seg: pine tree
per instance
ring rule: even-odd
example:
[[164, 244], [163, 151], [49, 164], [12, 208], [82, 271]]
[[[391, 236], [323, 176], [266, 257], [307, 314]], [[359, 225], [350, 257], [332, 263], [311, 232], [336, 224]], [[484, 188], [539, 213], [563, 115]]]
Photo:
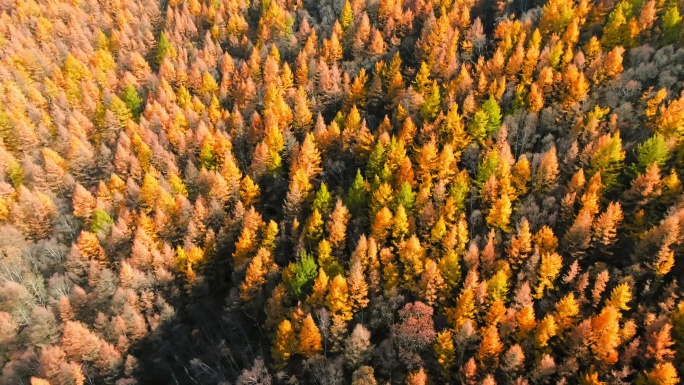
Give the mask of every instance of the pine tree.
[[680, 301], [672, 312], [670, 316], [670, 321], [672, 325], [672, 336], [675, 343], [674, 348], [675, 346], [676, 351], [675, 355], [676, 359], [680, 364], [678, 364], [678, 369], [682, 367], [684, 362], [682, 359], [684, 356], [684, 302]]
[[383, 242], [387, 237], [393, 225], [393, 219], [391, 211], [385, 206], [376, 214], [373, 222], [371, 227], [371, 231], [374, 238], [378, 240], [379, 242]]
[[450, 377], [450, 370], [456, 358], [455, 348], [451, 331], [448, 329], [437, 334], [436, 341], [434, 347], [435, 354], [437, 358], [437, 361], [440, 365], [442, 369], [442, 377], [446, 379]]
[[507, 251], [513, 265], [520, 265], [532, 250], [532, 235], [530, 232], [530, 226], [527, 219], [523, 218], [519, 226], [517, 234], [511, 237], [509, 247]]
[[399, 256], [404, 268], [403, 280], [410, 287], [412, 287], [414, 279], [420, 275], [424, 269], [424, 250], [420, 243], [420, 241], [414, 233], [409, 239], [399, 246]]
[[591, 325], [594, 332], [593, 339], [592, 350], [600, 362], [610, 365], [614, 364], [618, 358], [617, 348], [620, 344], [619, 329], [619, 312], [614, 306], [608, 305], [602, 309], [600, 314], [592, 318]]
[[79, 236], [77, 242], [78, 250], [82, 256], [88, 259], [93, 259], [97, 261], [104, 261], [106, 257], [104, 250], [100, 244], [99, 240], [96, 235], [90, 232], [86, 231], [82, 231]]
[[297, 351], [297, 340], [292, 325], [288, 319], [283, 319], [278, 326], [274, 339], [274, 342], [271, 350], [271, 354], [274, 361], [274, 365], [276, 369], [280, 370], [284, 369], [292, 355]]
[[579, 314], [579, 305], [575, 299], [574, 293], [569, 293], [556, 303], [554, 317], [558, 327], [560, 331], [568, 329], [573, 326], [575, 321], [575, 317]]
[[327, 291], [329, 280], [328, 276], [323, 268], [319, 268], [318, 275], [314, 281], [314, 282], [311, 294], [307, 297], [306, 301], [311, 307], [316, 308], [320, 307], [324, 304], [325, 298]]
[[349, 299], [352, 304], [352, 310], [356, 313], [366, 308], [369, 302], [368, 295], [369, 287], [360, 261], [356, 261], [350, 266], [349, 277], [347, 280], [349, 292]]
[[343, 251], [346, 239], [347, 224], [350, 218], [349, 212], [346, 207], [339, 198], [336, 202], [335, 208], [329, 217], [326, 227], [328, 238], [327, 238], [330, 243], [332, 248]]
[[674, 385], [680, 383], [680, 378], [678, 377], [677, 372], [673, 364], [669, 362], [655, 364], [657, 365], [652, 369], [639, 376], [637, 383], [639, 385]]
[[519, 339], [524, 339], [536, 328], [537, 324], [533, 307], [528, 304], [518, 311], [516, 315], [516, 321], [518, 329], [517, 335]]
[[488, 132], [489, 117], [487, 113], [482, 110], [478, 110], [470, 121], [467, 126], [467, 131], [470, 136], [475, 140], [482, 143], [487, 136]]
[[81, 218], [85, 220], [89, 220], [92, 214], [95, 209], [96, 201], [92, 194], [81, 185], [77, 183], [74, 190], [73, 196], [72, 205], [74, 209], [74, 216]]
[[543, 297], [545, 289], [554, 289], [554, 281], [560, 272], [562, 265], [562, 257], [556, 253], [551, 253], [546, 253], [542, 254], [541, 261], [538, 272], [538, 283], [536, 289], [536, 293], [535, 297], [539, 299]]
[[461, 272], [460, 259], [457, 253], [450, 249], [439, 261], [439, 269], [446, 285], [449, 293], [453, 293], [460, 283], [461, 277]]
[[308, 314], [302, 323], [301, 329], [298, 336], [299, 343], [297, 351], [305, 357], [310, 357], [314, 354], [322, 350], [322, 339], [319, 330], [310, 314]]
[[140, 114], [143, 112], [144, 107], [143, 103], [143, 99], [139, 96], [138, 92], [132, 85], [128, 84], [125, 88], [123, 94], [121, 98], [128, 108], [132, 116], [135, 121], [139, 121]]
[[676, 3], [672, 3], [663, 15], [661, 20], [663, 30], [662, 35], [662, 39], [663, 43], [667, 44], [675, 42], [681, 35], [682, 16], [680, 14], [678, 7]]
[[255, 183], [249, 175], [245, 175], [240, 183], [240, 198], [246, 208], [258, 202], [261, 194], [259, 185]]
[[488, 293], [490, 300], [494, 302], [499, 301], [506, 301], [508, 296], [509, 276], [508, 268], [504, 269], [499, 269], [492, 277], [487, 283], [487, 287]]
[[353, 11], [351, 5], [348, 0], [344, 4], [339, 18], [340, 24], [344, 33], [346, 33], [352, 25], [354, 17]]
[[670, 152], [665, 139], [662, 135], [656, 133], [655, 135], [648, 139], [637, 147], [637, 163], [633, 164], [630, 169], [635, 173], [644, 173], [648, 167], [655, 163], [662, 169], [668, 161], [670, 157]]
[[465, 322], [473, 319], [475, 315], [475, 293], [470, 289], [463, 289], [456, 300], [456, 306], [448, 309], [446, 311], [447, 318], [450, 324], [456, 329], [461, 327]]
[[160, 36], [159, 41], [157, 45], [157, 50], [155, 58], [158, 65], [161, 65], [165, 58], [168, 56], [172, 58], [176, 56], [175, 50], [172, 44], [168, 38], [165, 32], [162, 32]]
[[240, 284], [240, 297], [245, 303], [249, 303], [254, 300], [266, 280], [266, 275], [268, 272], [268, 262], [271, 257], [269, 252], [265, 248], [260, 248], [256, 255], [249, 264], [244, 281]]
[[312, 245], [318, 244], [323, 236], [324, 224], [322, 216], [318, 210], [319, 209], [314, 209], [312, 213], [306, 221], [305, 226], [303, 230], [303, 235], [309, 242]]
[[498, 366], [498, 358], [503, 350], [503, 345], [500, 340], [498, 329], [495, 325], [489, 325], [481, 330], [479, 334], [483, 337], [476, 355], [477, 359], [483, 367], [490, 367], [490, 365], [494, 367]]
[[405, 210], [403, 205], [399, 204], [397, 208], [391, 224], [391, 234], [395, 241], [401, 242], [409, 233], [409, 227], [408, 218]]
[[606, 303], [607, 307], [609, 305], [619, 310], [625, 311], [630, 309], [630, 307], [626, 305], [631, 301], [632, 297], [631, 289], [627, 283], [622, 283], [614, 288], [611, 294], [609, 299]]
[[446, 289], [446, 285], [439, 268], [436, 262], [431, 259], [427, 259], [424, 270], [421, 275], [419, 286], [421, 298], [426, 303], [431, 306], [435, 306], [437, 303], [441, 303], [444, 297], [443, 295]]
[[540, 348], [548, 347], [548, 341], [557, 334], [557, 325], [554, 316], [548, 313], [537, 325], [535, 331], [534, 340], [535, 338], [535, 345]]
[[501, 125], [501, 110], [497, 102], [492, 95], [488, 100], [484, 102], [482, 106], [482, 110], [487, 114], [487, 119], [486, 132], [488, 136], [492, 135], [498, 130]]
[[362, 210], [366, 205], [366, 200], [367, 190], [366, 183], [363, 178], [360, 170], [357, 170], [356, 176], [347, 194], [347, 197], [345, 203], [346, 205], [354, 215], [360, 215]]
[[330, 311], [333, 317], [338, 319], [343, 322], [349, 321], [352, 317], [352, 308], [349, 299], [349, 291], [346, 279], [341, 275], [337, 275], [332, 281], [329, 286], [328, 294], [326, 297], [326, 305]]
[[424, 122], [429, 122], [433, 121], [440, 111], [441, 107], [441, 101], [440, 90], [439, 86], [434, 79], [429, 89], [426, 93], [425, 98], [423, 102], [420, 107], [420, 116]]
[[503, 194], [500, 198], [496, 200], [486, 219], [488, 226], [495, 227], [505, 232], [509, 231], [510, 216], [512, 213], [512, 207], [510, 199], [508, 194]]
[[651, 332], [647, 339], [648, 343], [646, 357], [650, 359], [654, 359], [659, 362], [673, 358], [675, 351], [669, 348], [675, 343], [672, 340], [670, 330], [671, 332], [672, 327], [669, 323], [665, 323], [658, 331]]

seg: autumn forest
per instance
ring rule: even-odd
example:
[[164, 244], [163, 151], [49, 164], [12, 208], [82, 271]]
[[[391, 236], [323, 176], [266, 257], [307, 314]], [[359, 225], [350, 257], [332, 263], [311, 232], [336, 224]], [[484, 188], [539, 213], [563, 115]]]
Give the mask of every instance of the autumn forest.
[[269, 385], [606, 384], [675, 385], [684, 379], [684, 126], [684, 0], [1, 0], [0, 5], [0, 385], [164, 384]]

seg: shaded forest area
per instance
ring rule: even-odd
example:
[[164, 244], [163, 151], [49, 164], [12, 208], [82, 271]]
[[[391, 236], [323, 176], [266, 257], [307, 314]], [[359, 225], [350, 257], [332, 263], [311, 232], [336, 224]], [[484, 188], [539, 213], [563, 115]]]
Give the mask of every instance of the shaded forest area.
[[343, 0], [99, 0], [3, 0], [0, 9], [0, 383], [36, 385], [135, 384], [355, 384], [487, 384], [677, 385], [684, 376], [684, 197], [680, 174], [684, 173], [684, 9], [683, 0]]

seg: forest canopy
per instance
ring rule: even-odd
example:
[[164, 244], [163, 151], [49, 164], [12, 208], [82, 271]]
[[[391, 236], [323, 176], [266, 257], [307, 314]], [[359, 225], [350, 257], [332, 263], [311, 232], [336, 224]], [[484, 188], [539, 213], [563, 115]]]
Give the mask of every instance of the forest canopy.
[[8, 0], [0, 3], [0, 384], [51, 385], [119, 384], [318, 384], [322, 385], [429, 384], [610, 384], [677, 385], [684, 374], [684, 192], [684, 0]]

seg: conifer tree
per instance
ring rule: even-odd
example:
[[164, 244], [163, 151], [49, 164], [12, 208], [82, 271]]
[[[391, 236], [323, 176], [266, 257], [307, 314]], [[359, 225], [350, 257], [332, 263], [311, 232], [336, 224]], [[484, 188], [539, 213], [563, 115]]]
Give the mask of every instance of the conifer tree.
[[308, 314], [302, 323], [302, 326], [298, 336], [298, 346], [297, 351], [305, 357], [309, 357], [322, 350], [321, 337], [319, 330], [310, 314]]
[[271, 352], [275, 367], [280, 370], [284, 368], [293, 354], [297, 352], [297, 340], [295, 333], [289, 320], [284, 319], [278, 326], [274, 339], [273, 347], [272, 347]]
[[327, 296], [326, 297], [326, 305], [330, 311], [333, 317], [338, 319], [343, 322], [349, 321], [352, 317], [352, 308], [349, 299], [349, 291], [346, 279], [342, 275], [338, 275], [330, 282]]
[[449, 378], [450, 370], [456, 358], [455, 355], [455, 350], [451, 331], [448, 329], [437, 334], [434, 348], [437, 361], [440, 365], [442, 369], [442, 376], [445, 378]]

